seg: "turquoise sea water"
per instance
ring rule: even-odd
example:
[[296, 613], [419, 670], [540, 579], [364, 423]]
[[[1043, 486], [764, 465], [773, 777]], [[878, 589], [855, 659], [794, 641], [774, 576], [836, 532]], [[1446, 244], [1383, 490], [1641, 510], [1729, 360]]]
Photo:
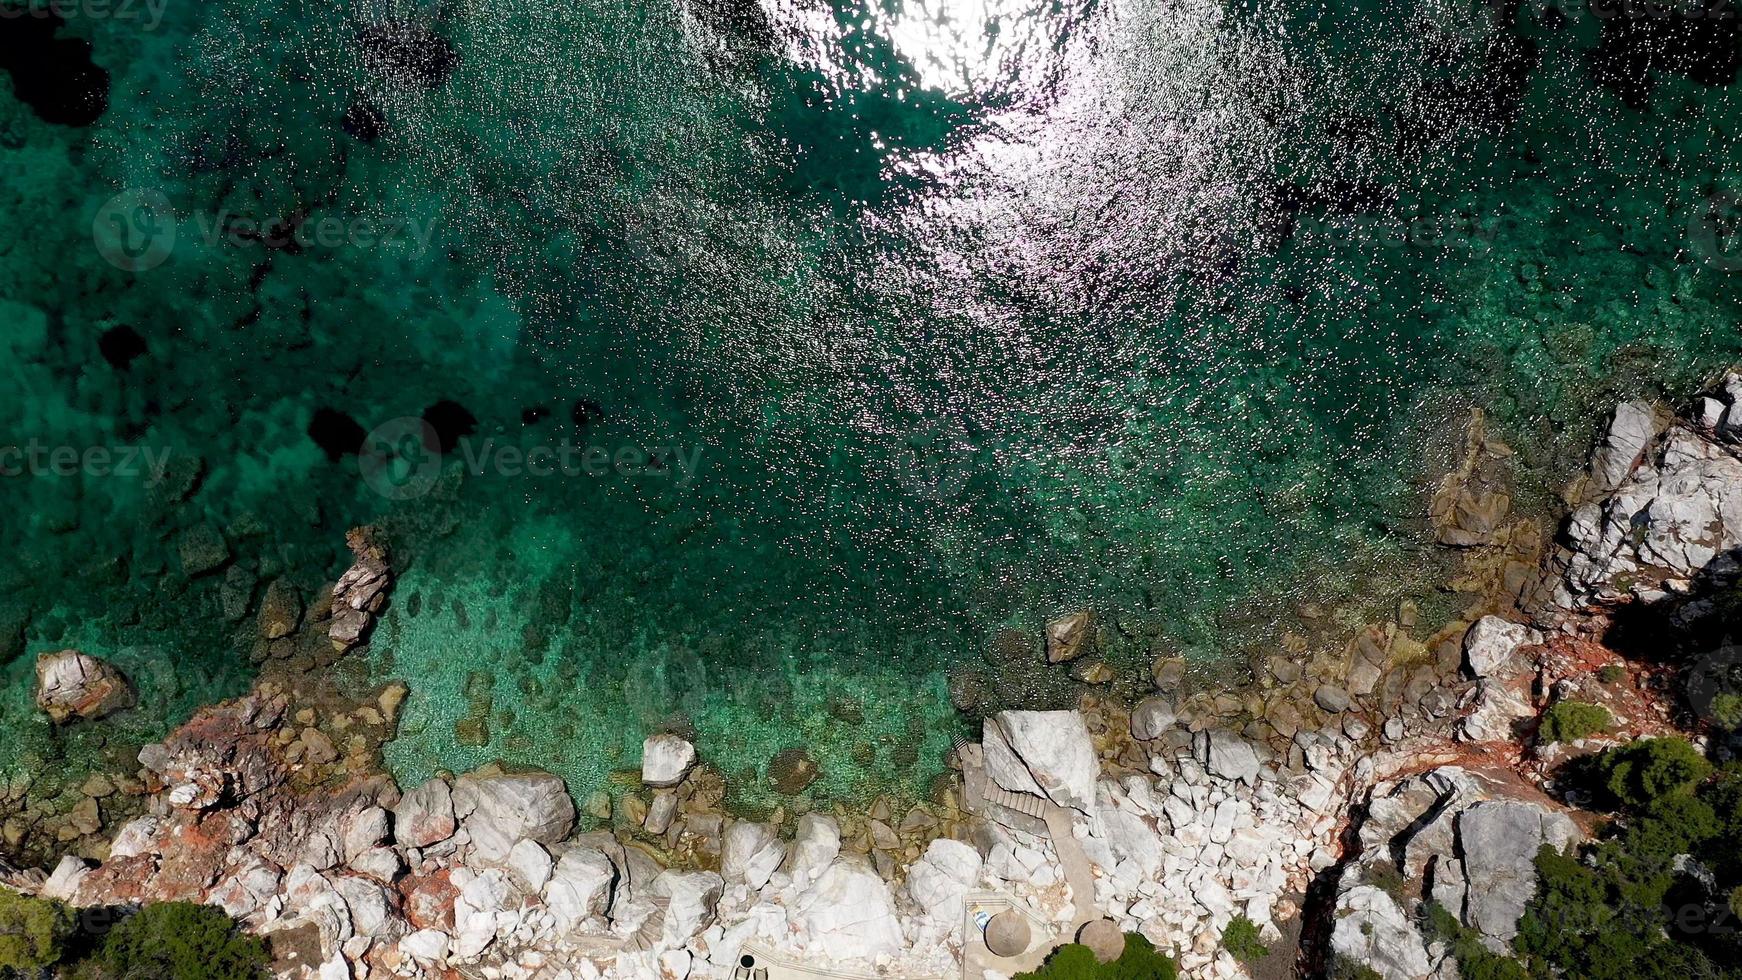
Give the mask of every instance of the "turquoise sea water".
[[[0, 92], [6, 234], [0, 248], [1, 441], [15, 442], [3, 541], [6, 765], [114, 755], [251, 677], [252, 604], [279, 577], [310, 594], [344, 569], [343, 530], [368, 521], [388, 528], [405, 572], [366, 661], [374, 678], [404, 677], [413, 691], [390, 761], [407, 778], [499, 758], [555, 768], [584, 792], [636, 761], [641, 737], [657, 726], [689, 728], [730, 778], [756, 774], [778, 749], [805, 745], [823, 763], [822, 798], [921, 788], [968, 717], [949, 705], [948, 678], [979, 674], [980, 706], [1068, 698], [1065, 677], [1002, 666], [1050, 615], [1087, 605], [1105, 612], [1108, 658], [1137, 674], [1156, 651], [1233, 657], [1295, 598], [1379, 592], [1423, 570], [1420, 486], [1468, 406], [1484, 406], [1523, 455], [1525, 488], [1541, 502], [1582, 453], [1603, 406], [1620, 393], [1679, 391], [1742, 349], [1733, 259], [1738, 36], [1733, 22], [1538, 5], [1087, 2], [775, 3], [215, 0], [147, 5], [63, 8], [66, 22], [0, 18], [15, 96]], [[145, 705], [111, 721], [53, 733], [28, 709], [30, 655], [66, 645], [118, 658], [142, 683]], [[42, 67], [43, 24], [109, 76]], [[151, 450], [162, 473], [114, 473], [133, 449]], [[571, 474], [527, 471], [564, 446], [575, 450]], [[405, 439], [434, 420], [438, 454]], [[756, 779], [734, 779], [746, 803], [766, 801]]]

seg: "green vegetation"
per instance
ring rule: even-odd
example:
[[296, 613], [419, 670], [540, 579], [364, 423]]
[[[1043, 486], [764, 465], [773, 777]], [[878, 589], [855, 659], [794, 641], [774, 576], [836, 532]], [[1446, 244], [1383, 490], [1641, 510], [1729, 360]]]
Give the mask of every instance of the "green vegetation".
[[1603, 684], [1613, 685], [1621, 682], [1628, 676], [1625, 667], [1619, 664], [1607, 664], [1598, 671], [1598, 678]]
[[1137, 934], [1127, 934], [1124, 954], [1113, 963], [1100, 964], [1086, 946], [1075, 944], [1062, 946], [1052, 954], [1041, 968], [1031, 973], [1019, 975], [1015, 980], [1174, 980], [1178, 970], [1170, 957], [1156, 950], [1148, 940]]
[[1258, 928], [1248, 917], [1241, 915], [1232, 919], [1222, 935], [1222, 946], [1239, 961], [1251, 962], [1269, 955], [1269, 950], [1265, 947]]
[[1539, 737], [1544, 743], [1571, 742], [1597, 734], [1607, 729], [1613, 720], [1608, 711], [1601, 706], [1584, 702], [1565, 700], [1554, 703], [1544, 714], [1539, 731]]
[[0, 975], [12, 970], [21, 974], [32, 974], [59, 962], [74, 931], [75, 921], [71, 910], [59, 902], [23, 896], [6, 890], [0, 890]]
[[119, 920], [106, 934], [89, 923], [84, 929], [72, 910], [62, 903], [0, 890], [0, 979], [35, 978], [52, 969], [54, 976], [76, 980], [265, 980], [269, 958], [264, 941], [242, 933], [235, 922], [218, 908], [190, 903], [155, 903]]
[[[1685, 739], [1644, 739], [1596, 756], [1584, 774], [1617, 816], [1601, 839], [1575, 855], [1563, 855], [1545, 847], [1538, 857], [1539, 890], [1521, 921], [1516, 946], [1532, 976], [1565, 975], [1596, 980], [1742, 978], [1742, 928], [1730, 899], [1742, 881], [1742, 770], [1733, 766], [1718, 772]], [[1709, 889], [1688, 871], [1695, 865], [1711, 873], [1717, 888]], [[1465, 976], [1504, 977], [1518, 974], [1468, 972], [1485, 968], [1466, 964]]]
[[1531, 975], [1522, 964], [1515, 960], [1495, 954], [1482, 943], [1479, 933], [1462, 925], [1454, 915], [1436, 902], [1424, 903], [1422, 915], [1423, 935], [1430, 941], [1444, 941], [1458, 965], [1460, 977], [1464, 980], [1531, 980]]
[[242, 933], [235, 922], [220, 909], [191, 903], [175, 902], [148, 905], [119, 923], [104, 940], [93, 957], [81, 965], [76, 975], [89, 980], [256, 980], [265, 976], [269, 957], [263, 940]]
[[1597, 767], [1603, 778], [1603, 787], [1617, 808], [1639, 809], [1660, 798], [1690, 791], [1711, 773], [1711, 764], [1686, 740], [1678, 738], [1641, 739], [1606, 752], [1597, 758]]

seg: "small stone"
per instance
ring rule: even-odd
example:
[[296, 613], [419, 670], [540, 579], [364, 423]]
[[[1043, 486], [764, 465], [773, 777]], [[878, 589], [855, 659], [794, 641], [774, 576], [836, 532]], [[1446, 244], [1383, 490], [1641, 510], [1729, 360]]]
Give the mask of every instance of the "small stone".
[[1114, 671], [1102, 660], [1080, 660], [1072, 665], [1071, 672], [1072, 677], [1082, 683], [1096, 685], [1110, 683], [1114, 676]]
[[1314, 701], [1322, 709], [1333, 714], [1345, 711], [1350, 707], [1350, 696], [1346, 691], [1339, 687], [1329, 684], [1322, 684], [1314, 691]]
[[1158, 696], [1154, 696], [1143, 699], [1132, 711], [1130, 718], [1130, 729], [1133, 737], [1145, 741], [1157, 739], [1174, 727], [1177, 721], [1177, 714], [1170, 699]]
[[303, 758], [311, 764], [320, 765], [332, 762], [338, 759], [339, 755], [332, 742], [326, 735], [317, 729], [310, 727], [302, 731], [300, 740], [304, 747]]
[[1074, 660], [1088, 652], [1092, 642], [1094, 614], [1088, 610], [1082, 610], [1053, 620], [1045, 626], [1047, 662], [1055, 664]]
[[584, 811], [590, 816], [602, 821], [608, 821], [611, 816], [613, 807], [611, 797], [607, 792], [600, 790], [589, 794], [585, 800]]
[[1160, 656], [1152, 664], [1152, 676], [1156, 689], [1164, 693], [1176, 692], [1184, 678], [1186, 664], [1183, 658], [1168, 656]]
[[384, 721], [389, 722], [394, 721], [409, 692], [409, 688], [404, 682], [394, 681], [385, 686], [377, 697], [377, 704]]
[[681, 783], [698, 761], [695, 746], [687, 740], [672, 734], [656, 734], [645, 739], [643, 744], [642, 781], [649, 786], [659, 788], [671, 788]]
[[132, 688], [119, 670], [101, 659], [71, 649], [40, 655], [36, 663], [37, 704], [57, 725], [72, 718], [93, 719], [100, 718], [133, 705], [136, 700]]
[[671, 791], [656, 791], [649, 807], [642, 825], [650, 834], [663, 835], [670, 827], [678, 809], [678, 798], [676, 793]]

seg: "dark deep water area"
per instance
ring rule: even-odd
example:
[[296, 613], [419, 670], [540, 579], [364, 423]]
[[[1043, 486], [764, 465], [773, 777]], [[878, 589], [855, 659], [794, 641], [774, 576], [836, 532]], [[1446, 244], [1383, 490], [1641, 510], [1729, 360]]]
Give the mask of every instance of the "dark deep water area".
[[[0, 23], [0, 352], [1, 546], [2, 768], [74, 783], [254, 676], [258, 606], [276, 581], [309, 601], [346, 567], [345, 529], [372, 522], [388, 532], [401, 573], [388, 615], [355, 669], [412, 686], [390, 762], [407, 779], [499, 758], [551, 768], [584, 792], [636, 760], [645, 733], [678, 724], [729, 774], [759, 771], [779, 749], [806, 746], [822, 765], [822, 800], [921, 788], [969, 717], [950, 705], [951, 676], [989, 705], [1069, 698], [1069, 678], [1025, 668], [1042, 622], [1079, 607], [1101, 610], [1108, 662], [1139, 675], [1160, 650], [1214, 662], [1264, 642], [1295, 599], [1408, 591], [1425, 572], [1422, 491], [1473, 406], [1519, 451], [1523, 483], [1545, 509], [1617, 395], [1678, 392], [1742, 354], [1737, 80], [1742, 25], [1695, 8], [1625, 13], [1554, 4], [934, 0], [918, 3], [167, 0], [26, 10], [11, 0]], [[30, 705], [34, 654], [66, 646], [114, 659], [142, 689], [139, 708], [57, 732]]]

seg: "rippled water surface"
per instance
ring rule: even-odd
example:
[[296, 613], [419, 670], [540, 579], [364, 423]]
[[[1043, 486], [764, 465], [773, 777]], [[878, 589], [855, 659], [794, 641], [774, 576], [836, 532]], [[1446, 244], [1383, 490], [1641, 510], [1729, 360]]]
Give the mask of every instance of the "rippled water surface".
[[[372, 520], [390, 531], [404, 575], [365, 662], [373, 678], [405, 677], [414, 691], [390, 761], [406, 777], [500, 758], [556, 768], [587, 790], [636, 760], [642, 735], [661, 724], [690, 728], [729, 777], [755, 775], [778, 749], [805, 745], [822, 763], [821, 797], [920, 787], [968, 716], [951, 708], [948, 683], [976, 707], [1069, 698], [1069, 679], [1040, 670], [1028, 645], [1046, 617], [1086, 605], [1104, 611], [1106, 656], [1135, 677], [1158, 651], [1211, 660], [1238, 655], [1293, 598], [1406, 591], [1424, 571], [1421, 488], [1469, 407], [1484, 407], [1521, 455], [1525, 493], [1545, 502], [1617, 393], [1674, 391], [1738, 355], [1735, 242], [1737, 29], [1730, 21], [1602, 18], [1584, 7], [1173, 2], [605, 3], [211, 0], [64, 23], [110, 78], [105, 111], [87, 126], [0, 95], [8, 240], [0, 249], [0, 342], [10, 368], [0, 419], [19, 446], [153, 448], [167, 461], [159, 477], [31, 466], [3, 483], [7, 654], [75, 646], [120, 660], [148, 691], [142, 710], [52, 734], [28, 709], [30, 656], [12, 660], [4, 710], [11, 766], [116, 755], [252, 676], [253, 606], [280, 577], [311, 595], [344, 568], [343, 530]], [[20, 96], [36, 68], [18, 50], [31, 19], [0, 20]]]

